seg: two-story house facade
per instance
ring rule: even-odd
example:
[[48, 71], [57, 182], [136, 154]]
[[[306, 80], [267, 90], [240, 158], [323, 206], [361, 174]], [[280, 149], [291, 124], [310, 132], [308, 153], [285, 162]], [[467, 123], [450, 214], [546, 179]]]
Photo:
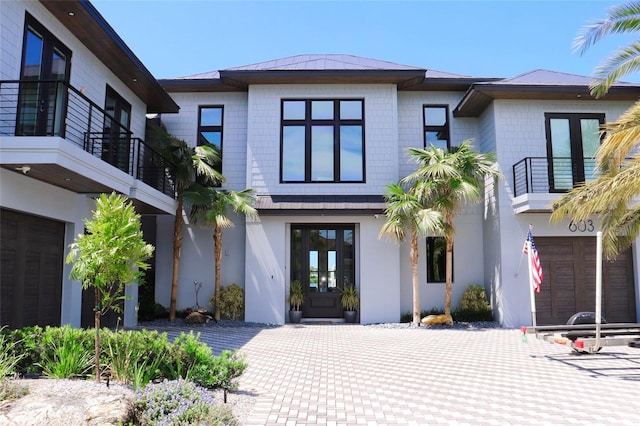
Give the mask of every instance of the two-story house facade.
[[[477, 282], [485, 285], [498, 321], [507, 327], [531, 324], [527, 270], [521, 252], [528, 227], [532, 225], [545, 272], [543, 291], [537, 296], [538, 324], [565, 321], [576, 311], [593, 310], [595, 232], [599, 224], [596, 218], [588, 223], [549, 223], [551, 201], [559, 194], [593, 175], [593, 153], [599, 144], [598, 125], [618, 118], [638, 97], [639, 86], [617, 84], [606, 97], [595, 101], [588, 93], [589, 78], [539, 70], [510, 79], [475, 78], [347, 55], [302, 55], [160, 82], [181, 107], [180, 114], [161, 116], [171, 133], [196, 145], [203, 138], [220, 146], [223, 155], [222, 172], [228, 179], [223, 186], [232, 189], [255, 188], [260, 218], [246, 222], [236, 217], [236, 229], [225, 231], [222, 286], [235, 282], [245, 286], [245, 320], [280, 324], [287, 322], [289, 284], [298, 279], [305, 289], [304, 318], [342, 318], [339, 296], [341, 287], [355, 283], [360, 293], [360, 323], [395, 321], [411, 309], [412, 291], [408, 244], [398, 244], [378, 236], [383, 220], [385, 186], [409, 174], [416, 167], [408, 159], [407, 148], [433, 145], [448, 148], [470, 138], [478, 152], [495, 152], [503, 178], [487, 184], [484, 203], [467, 206], [456, 219], [453, 300], [455, 309], [466, 286]], [[638, 280], [634, 249], [605, 267], [605, 313], [614, 321], [637, 321]], [[211, 231], [190, 226], [185, 234], [181, 282], [203, 282], [211, 293], [213, 282]], [[421, 306], [426, 309], [444, 306], [444, 279], [440, 236], [424, 238], [420, 248]], [[165, 262], [156, 290], [159, 302], [168, 303], [169, 262]], [[178, 298], [193, 304], [193, 288], [184, 285]], [[170, 222], [167, 217], [158, 227], [158, 234], [169, 240]]]
[[[384, 220], [384, 189], [415, 170], [407, 155], [407, 147], [452, 147], [469, 138], [478, 152], [494, 152], [503, 178], [487, 183], [483, 203], [466, 206], [455, 219], [453, 309], [469, 284], [484, 284], [498, 322], [509, 327], [531, 324], [527, 269], [521, 246], [531, 225], [544, 270], [543, 290], [535, 296], [539, 324], [563, 322], [576, 311], [594, 311], [596, 217], [581, 223], [549, 221], [552, 200], [575, 185], [593, 177], [593, 155], [600, 142], [598, 128], [604, 122], [616, 120], [640, 96], [640, 86], [620, 83], [600, 100], [588, 95], [590, 78], [540, 70], [509, 78], [478, 78], [347, 55], [302, 55], [158, 82], [88, 1], [4, 1], [0, 8], [0, 258], [0, 324], [12, 326], [68, 324], [84, 326], [93, 306], [90, 296], [68, 278], [70, 266], [63, 262], [68, 246], [83, 229], [99, 193], [116, 192], [128, 196], [142, 215], [145, 238], [156, 246], [153, 280], [156, 302], [169, 306], [175, 204], [171, 184], [155, 147], [144, 139], [148, 113], [155, 113], [173, 135], [195, 145], [207, 141], [220, 147], [225, 189], [255, 188], [259, 218], [250, 220], [234, 216], [235, 227], [224, 230], [221, 285], [237, 283], [245, 288], [245, 321], [286, 324], [291, 281], [300, 280], [305, 290], [305, 319], [341, 319], [340, 288], [355, 284], [360, 294], [359, 323], [394, 322], [411, 309], [412, 293], [409, 247], [378, 236]], [[177, 309], [206, 304], [214, 289], [213, 230], [189, 224], [184, 228]], [[615, 261], [604, 264], [604, 316], [608, 321], [637, 321], [640, 317], [639, 256], [636, 244]], [[444, 259], [441, 237], [434, 235], [421, 239], [419, 258], [420, 297], [423, 310], [444, 307]], [[137, 287], [130, 287], [124, 315], [124, 325], [136, 324]]]
[[[84, 1], [10, 1], [0, 5], [1, 58], [0, 75], [0, 239], [1, 251], [0, 324], [14, 328], [30, 325], [87, 325], [93, 316], [92, 292], [82, 292], [80, 284], [69, 279], [70, 266], [64, 263], [68, 245], [84, 230], [84, 221], [91, 216], [97, 194], [115, 192], [129, 197], [139, 213], [144, 215], [148, 239], [153, 237], [156, 216], [176, 212], [173, 191], [158, 152], [144, 141], [147, 114], [178, 112], [178, 106], [92, 5]], [[136, 287], [127, 290], [133, 298], [125, 304], [124, 324], [136, 324]]]

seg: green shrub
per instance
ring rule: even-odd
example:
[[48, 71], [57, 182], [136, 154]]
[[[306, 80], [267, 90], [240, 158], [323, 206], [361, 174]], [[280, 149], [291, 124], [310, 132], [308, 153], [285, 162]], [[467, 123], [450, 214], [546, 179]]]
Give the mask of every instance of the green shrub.
[[192, 376], [202, 374], [194, 371], [193, 370], [199, 365], [207, 366], [210, 362], [213, 356], [211, 348], [199, 340], [200, 333], [195, 334], [191, 331], [187, 334], [182, 332], [174, 341], [170, 349], [170, 355], [172, 363], [172, 370], [170, 374], [171, 379], [181, 378], [198, 382], [200, 380], [194, 380]]
[[170, 378], [170, 344], [167, 339], [166, 333], [161, 334], [156, 331], [143, 330], [139, 331], [122, 331], [114, 332], [105, 328], [102, 332], [103, 347], [101, 363], [107, 366], [113, 379], [133, 385], [134, 389], [144, 386], [151, 381], [160, 378]]
[[42, 369], [44, 375], [55, 378], [86, 378], [91, 370], [94, 358], [92, 334], [83, 329], [75, 329], [68, 325], [63, 327], [47, 327], [44, 332], [42, 341], [43, 347], [39, 363]]
[[0, 329], [0, 381], [7, 377], [15, 375], [18, 371], [17, 367], [21, 360], [26, 355], [16, 350], [16, 344], [10, 337], [10, 336], [4, 333], [4, 329]]
[[16, 365], [16, 372], [23, 374], [32, 373], [39, 374], [41, 371], [39, 364], [41, 358], [44, 329], [38, 326], [33, 326], [6, 332], [6, 336], [14, 346], [14, 352], [24, 355]]
[[[233, 283], [220, 289], [220, 312], [222, 317], [226, 319], [237, 320], [242, 320], [244, 315], [244, 289], [237, 284]], [[209, 303], [213, 306], [214, 299], [212, 298]]]
[[138, 391], [133, 404], [137, 421], [144, 425], [189, 425], [193, 424], [204, 425], [233, 425], [237, 424], [229, 410], [215, 408], [213, 396], [204, 389], [191, 382], [180, 379], [175, 381], [167, 381], [157, 384], [152, 384]]
[[493, 317], [492, 310], [488, 302], [485, 291], [484, 286], [477, 284], [470, 284], [463, 294], [459, 307], [451, 314], [456, 321], [468, 322], [481, 321], [492, 321]]
[[222, 388], [224, 391], [224, 402], [227, 403], [227, 391], [237, 389], [238, 384], [237, 380], [243, 373], [247, 366], [244, 357], [240, 355], [235, 351], [224, 350], [219, 356], [213, 358], [210, 368], [210, 376], [214, 381], [204, 384], [210, 388]]

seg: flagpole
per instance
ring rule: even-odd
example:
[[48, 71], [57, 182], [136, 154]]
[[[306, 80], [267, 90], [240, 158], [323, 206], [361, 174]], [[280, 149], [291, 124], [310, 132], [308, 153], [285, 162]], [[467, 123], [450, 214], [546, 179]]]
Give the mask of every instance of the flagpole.
[[[534, 283], [532, 265], [532, 258], [533, 254], [532, 250], [531, 241], [527, 237], [527, 250], [528, 264], [529, 280], [530, 300], [532, 321], [532, 325], [534, 328], [537, 326], [535, 296]], [[529, 232], [532, 228], [532, 225], [529, 225]]]

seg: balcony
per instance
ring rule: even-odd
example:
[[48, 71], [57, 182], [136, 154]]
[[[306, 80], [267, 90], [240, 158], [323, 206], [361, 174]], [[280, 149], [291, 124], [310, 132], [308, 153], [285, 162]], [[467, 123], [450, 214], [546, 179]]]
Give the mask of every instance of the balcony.
[[527, 157], [513, 165], [513, 198], [512, 203], [515, 213], [530, 212], [551, 212], [551, 205], [560, 193], [564, 193], [582, 182], [593, 180], [596, 176], [596, 160], [592, 158], [549, 157]]
[[78, 193], [120, 192], [130, 197], [142, 213], [168, 213], [173, 211], [174, 191], [167, 174], [163, 159], [155, 149], [136, 137], [80, 91], [61, 81], [0, 81], [0, 104], [1, 168], [24, 173], [23, 165], [30, 167], [28, 176]]

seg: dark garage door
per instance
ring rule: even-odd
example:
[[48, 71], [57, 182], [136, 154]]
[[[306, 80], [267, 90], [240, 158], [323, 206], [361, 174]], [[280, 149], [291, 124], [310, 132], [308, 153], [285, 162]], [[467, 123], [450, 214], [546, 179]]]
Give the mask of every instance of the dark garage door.
[[[537, 319], [539, 324], [564, 324], [574, 313], [582, 311], [595, 311], [595, 279], [596, 239], [591, 237], [575, 238], [535, 238], [544, 274], [541, 293], [536, 294]], [[633, 264], [631, 248], [619, 255], [614, 262], [603, 262], [603, 291], [602, 314], [608, 322], [636, 322]]]
[[61, 293], [65, 227], [63, 223], [2, 209], [0, 215], [0, 325], [15, 328], [34, 325], [60, 325]]

